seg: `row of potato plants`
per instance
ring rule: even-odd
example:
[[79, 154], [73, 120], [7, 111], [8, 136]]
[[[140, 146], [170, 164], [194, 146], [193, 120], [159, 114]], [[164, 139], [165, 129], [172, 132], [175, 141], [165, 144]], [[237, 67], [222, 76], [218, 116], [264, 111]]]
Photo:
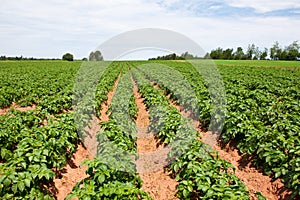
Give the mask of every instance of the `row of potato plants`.
[[[223, 66], [218, 68], [223, 80], [226, 92], [227, 108], [225, 123], [222, 133], [222, 137], [225, 143], [233, 140], [241, 152], [254, 157], [255, 164], [264, 168], [265, 173], [276, 179], [281, 178], [287, 186], [293, 190], [292, 198], [296, 198], [300, 193], [300, 147], [299, 132], [300, 110], [299, 101], [300, 97], [299, 78], [299, 71], [294, 71], [269, 68]], [[181, 72], [195, 89], [198, 99], [204, 99], [197, 91], [202, 90], [205, 83], [201, 74], [190, 63], [167, 63], [173, 68]], [[201, 67], [200, 61], [196, 66]]]
[[232, 164], [220, 159], [217, 153], [212, 150], [198, 139], [200, 137], [197, 131], [193, 129], [188, 120], [182, 117], [175, 107], [170, 105], [166, 96], [152, 86], [149, 81], [145, 77], [141, 71], [133, 68], [132, 73], [140, 92], [145, 99], [144, 103], [150, 112], [150, 119], [151, 123], [149, 131], [156, 133], [161, 142], [171, 146], [172, 150], [168, 153], [168, 158], [171, 162], [168, 168], [172, 173], [178, 183], [177, 190], [177, 196], [181, 199], [201, 198], [202, 199], [249, 199], [248, 191], [244, 184], [231, 172], [235, 170]]
[[[110, 113], [109, 120], [100, 124], [102, 130], [97, 135], [98, 146], [97, 151], [97, 155], [94, 160], [90, 160], [85, 163], [88, 168], [86, 172], [88, 177], [77, 183], [72, 192], [66, 199], [71, 199], [76, 196], [80, 199], [151, 199], [149, 195], [145, 191], [141, 190], [142, 185], [142, 181], [138, 175], [136, 170], [136, 166], [134, 160], [137, 156], [136, 151], [136, 136], [137, 128], [133, 120], [137, 114], [137, 110], [134, 97], [132, 99], [133, 91], [133, 87], [127, 65], [123, 63], [122, 75], [119, 80], [116, 91], [114, 95], [108, 112]], [[105, 94], [103, 90], [100, 94]], [[102, 89], [106, 90], [107, 86]]]
[[112, 90], [119, 75], [122, 69], [122, 65], [118, 62], [84, 62], [81, 67], [77, 74], [76, 81], [74, 85], [73, 94], [73, 98], [74, 116], [79, 136], [82, 140], [87, 136], [85, 131], [85, 127], [90, 125], [91, 120], [93, 116], [100, 117], [101, 114], [102, 104], [106, 102], [108, 97], [107, 96], [108, 92]]
[[[220, 90], [211, 86], [210, 90], [206, 89], [204, 85], [201, 87], [205, 88], [204, 92], [195, 91], [194, 88], [180, 72], [175, 69], [170, 67], [165, 64], [157, 63], [151, 63], [143, 64], [139, 68], [145, 75], [148, 79], [159, 86], [164, 92], [171, 100], [175, 101], [176, 104], [180, 105], [180, 109], [188, 112], [190, 117], [201, 122], [201, 128], [212, 131], [212, 133], [216, 134], [220, 134], [223, 121], [224, 123], [226, 105], [224, 103], [226, 98], [222, 97], [215, 97], [215, 94], [220, 92]], [[209, 76], [207, 76], [207, 81], [211, 82], [215, 82], [216, 78], [212, 76], [212, 70]]]
[[[1, 127], [0, 136], [0, 145], [1, 149], [0, 162], [0, 195], [2, 199], [53, 199], [55, 194], [50, 189], [54, 178], [65, 165], [75, 151], [79, 140], [77, 133], [78, 124], [74, 123], [79, 121], [73, 117], [79, 117], [70, 112], [64, 112], [74, 109], [72, 101], [76, 95], [87, 95], [84, 92], [85, 86], [96, 87], [99, 80], [95, 76], [91, 78], [91, 76], [95, 70], [102, 72], [105, 67], [99, 67], [99, 63], [90, 63], [94, 66], [90, 72], [86, 72], [87, 66], [75, 80], [75, 76], [80, 63], [56, 62], [1, 62], [1, 78], [0, 97], [2, 106], [9, 106], [13, 101], [22, 106], [26, 106], [36, 104], [36, 110], [23, 112], [17, 111], [12, 108], [6, 115], [0, 116]], [[103, 78], [99, 79], [102, 85], [109, 84], [113, 86], [112, 82], [106, 78], [113, 67], [106, 69]], [[93, 101], [85, 101], [89, 108], [93, 108]], [[80, 78], [84, 79], [83, 83], [91, 85], [80, 85]], [[79, 83], [80, 87], [73, 89], [75, 82]], [[80, 112], [80, 106], [75, 106], [75, 110]], [[93, 78], [93, 82], [86, 79]]]
[[200, 109], [198, 107], [198, 100], [193, 89], [183, 75], [182, 75], [177, 71], [167, 66], [153, 63], [148, 63], [150, 64], [145, 64], [137, 68], [145, 74], [146, 78], [153, 82], [153, 83], [158, 84], [161, 89], [163, 89], [166, 95], [170, 95], [170, 98], [180, 105], [180, 108], [185, 111], [192, 111], [191, 117], [198, 117], [200, 113]]
[[[92, 62], [86, 63], [78, 72], [78, 67], [80, 63], [56, 62], [1, 62], [0, 97], [1, 107], [9, 106], [13, 101], [22, 106], [37, 105], [36, 111], [29, 111], [23, 112], [11, 110], [7, 115], [1, 116], [1, 130], [0, 134], [1, 148], [0, 166], [1, 164], [0, 195], [2, 199], [32, 199], [39, 198], [52, 199], [55, 194], [48, 191], [48, 187], [53, 184], [53, 179], [58, 171], [64, 167], [67, 161], [75, 151], [78, 142], [77, 131], [81, 135], [80, 129], [86, 125], [93, 114], [94, 105], [93, 96], [89, 92], [97, 93], [98, 100], [108, 98], [105, 94], [113, 87], [114, 82], [120, 71], [120, 66], [114, 63], [108, 66], [106, 63]], [[75, 115], [69, 112], [65, 113], [63, 112], [75, 109]], [[74, 123], [82, 121], [81, 127]], [[94, 90], [101, 91], [105, 92], [100, 94]], [[77, 80], [75, 77], [77, 71]]]
[[52, 184], [56, 173], [66, 165], [66, 161], [71, 158], [72, 154], [76, 151], [76, 147], [78, 140], [76, 130], [71, 114], [61, 114], [55, 118], [38, 111], [28, 111], [22, 112], [13, 110], [5, 115], [0, 116], [0, 145], [1, 153], [0, 158], [1, 162], [0, 167], [0, 195], [1, 199], [54, 199], [53, 194], [48, 189]]
[[72, 63], [62, 62], [27, 62], [0, 62], [0, 108], [9, 107], [13, 101], [21, 106], [25, 106], [36, 105], [36, 110], [23, 112], [15, 110], [12, 106], [7, 114], [0, 116], [0, 148], [1, 152], [0, 157], [0, 195], [1, 199], [54, 199], [54, 194], [48, 190], [53, 183], [53, 180], [56, 175], [65, 165], [67, 161], [76, 150], [76, 147], [79, 142], [73, 117], [71, 113], [65, 112], [72, 109], [72, 87], [74, 83], [74, 78], [80, 63], [76, 62]]
[[236, 141], [241, 152], [247, 153], [249, 155], [256, 155], [255, 161], [257, 165], [263, 166], [265, 172], [275, 178], [280, 177], [288, 187], [293, 190], [293, 198], [300, 194], [300, 134], [300, 102], [299, 71], [291, 71], [276, 69], [244, 68], [229, 68], [225, 67], [219, 69], [223, 76], [226, 88], [228, 103], [228, 117], [226, 121], [223, 137], [227, 141], [232, 138]]
[[13, 61], [9, 62], [0, 62], [0, 108], [9, 107], [13, 101], [22, 107], [34, 105], [37, 105], [38, 109], [53, 114], [58, 114], [64, 111], [72, 109], [72, 97], [73, 87], [76, 75], [81, 63], [82, 62], [77, 62], [47, 61]]

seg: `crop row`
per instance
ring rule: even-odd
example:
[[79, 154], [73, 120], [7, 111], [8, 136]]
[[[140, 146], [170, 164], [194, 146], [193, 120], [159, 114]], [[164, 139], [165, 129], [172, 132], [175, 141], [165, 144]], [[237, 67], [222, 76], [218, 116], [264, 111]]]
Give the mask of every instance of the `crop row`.
[[123, 71], [109, 109], [110, 115], [108, 122], [101, 122], [101, 130], [97, 135], [98, 145], [96, 158], [85, 163], [88, 167], [87, 171], [88, 177], [76, 184], [72, 192], [66, 199], [77, 197], [80, 199], [151, 199], [149, 195], [141, 189], [142, 181], [136, 171], [136, 167], [133, 158], [136, 158], [136, 137], [137, 127], [132, 119], [136, 115], [137, 109], [132, 97], [133, 91], [133, 87], [128, 70], [128, 66], [123, 66]]
[[[265, 173], [275, 178], [281, 178], [289, 188], [293, 188], [293, 197], [300, 194], [300, 170], [299, 166], [300, 158], [300, 148], [299, 131], [300, 112], [299, 101], [300, 97], [299, 78], [299, 72], [286, 70], [259, 68], [224, 66], [219, 68], [224, 84], [226, 92], [227, 108], [225, 123], [222, 133], [222, 137], [226, 143], [233, 140], [237, 143], [238, 150], [249, 155], [254, 155], [256, 165], [264, 167]], [[198, 70], [203, 68], [200, 63], [194, 63], [195, 67], [188, 63], [167, 63], [170, 67], [175, 69], [182, 73], [193, 87], [200, 101], [204, 97], [199, 93], [205, 84], [204, 78]]]
[[[300, 98], [299, 77], [300, 73], [298, 71], [294, 72], [274, 69], [255, 69], [247, 68], [235, 69], [221, 68], [225, 83], [228, 102], [228, 113], [223, 137], [227, 142], [231, 137], [236, 141], [241, 152], [244, 152], [250, 155], [256, 155], [256, 163], [263, 166], [265, 172], [275, 178], [280, 177], [288, 187], [292, 188], [294, 196], [300, 195], [300, 141], [299, 137], [300, 129], [300, 106], [299, 102]], [[244, 72], [243, 78], [239, 73]]]
[[[74, 97], [87, 94], [84, 89], [94, 87], [95, 89], [99, 81], [95, 75], [91, 77], [96, 68], [99, 72], [103, 72], [104, 67], [92, 68], [90, 71], [80, 70], [85, 72], [85, 76], [80, 73], [75, 80], [75, 75], [78, 69], [78, 63], [71, 64], [63, 62], [19, 62], [20, 66], [16, 66], [16, 62], [3, 62], [1, 68], [1, 81], [0, 96], [2, 106], [9, 106], [13, 101], [22, 106], [37, 104], [37, 109], [33, 111], [26, 111], [22, 112], [12, 109], [5, 115], [0, 116], [0, 148], [1, 152], [0, 159], [0, 197], [3, 199], [54, 199], [54, 194], [48, 190], [48, 187], [53, 184], [53, 180], [56, 175], [66, 164], [67, 159], [71, 159], [72, 153], [76, 152], [76, 147], [79, 141], [77, 133], [78, 124], [76, 124], [78, 115], [73, 116], [72, 112], [65, 112], [73, 109], [72, 104], [80, 98], [71, 98]], [[109, 81], [103, 77], [99, 82], [103, 85], [106, 83], [112, 87], [114, 81]], [[93, 109], [93, 102], [88, 97], [88, 101], [84, 101], [88, 107]], [[74, 105], [77, 112], [80, 113], [80, 104]], [[80, 116], [90, 117], [91, 112], [87, 112]], [[76, 82], [81, 86], [73, 90], [73, 86]], [[83, 82], [80, 82], [80, 78], [85, 78]], [[106, 71], [106, 76], [109, 75]], [[89, 84], [85, 85], [80, 83]]]
[[196, 138], [199, 137], [198, 132], [192, 128], [188, 121], [182, 117], [176, 109], [170, 105], [166, 97], [161, 92], [154, 88], [140, 71], [133, 69], [132, 71], [135, 80], [139, 88], [139, 91], [145, 99], [145, 105], [150, 111], [150, 122], [151, 120], [150, 130], [157, 133], [157, 135], [161, 141], [171, 146], [172, 150], [168, 153], [168, 158], [171, 162], [169, 169], [179, 183], [177, 187], [177, 196], [182, 199], [198, 198], [207, 199], [249, 199], [247, 190], [243, 183], [230, 171], [235, 169], [231, 164], [219, 158], [216, 153], [209, 149], [209, 147]]
[[62, 169], [75, 151], [78, 143], [79, 142], [72, 114], [64, 111], [72, 110], [72, 89], [75, 75], [80, 63], [50, 62], [1, 62], [0, 75], [1, 73], [0, 86], [0, 108], [10, 106], [13, 101], [21, 106], [37, 105], [37, 109], [33, 111], [18, 111], [11, 108], [7, 114], [0, 116], [0, 148], [1, 152], [0, 159], [0, 195], [1, 199], [54, 199], [53, 194], [48, 191], [48, 187], [52, 184], [57, 172]]
[[[76, 150], [78, 139], [71, 114], [60, 114], [55, 120], [36, 111], [28, 111], [24, 112], [16, 111], [11, 111], [5, 115], [0, 116], [0, 143], [1, 153], [0, 160], [4, 163], [0, 165], [0, 195], [2, 199], [32, 199], [36, 198], [43, 199], [53, 199], [52, 194], [46, 189], [52, 183], [57, 171], [63, 168], [66, 164], [66, 160], [69, 159]], [[48, 117], [49, 119], [45, 121]]]
[[122, 65], [115, 62], [112, 63], [108, 62], [84, 62], [79, 70], [77, 74], [76, 80], [74, 84], [73, 94], [73, 98], [74, 116], [79, 136], [83, 139], [86, 135], [84, 128], [89, 125], [93, 116], [100, 117], [101, 110], [101, 106], [107, 99], [107, 95], [109, 91], [111, 91], [114, 86], [116, 80], [120, 73], [122, 69]]
[[21, 106], [29, 106], [36, 104], [38, 110], [42, 110], [51, 114], [58, 114], [63, 112], [63, 111], [72, 109], [72, 91], [77, 70], [79, 69], [80, 63], [76, 62], [75, 63], [59, 62], [35, 62], [23, 61], [21, 62], [1, 62], [0, 73], [0, 108], [10, 106], [12, 102], [14, 102]]

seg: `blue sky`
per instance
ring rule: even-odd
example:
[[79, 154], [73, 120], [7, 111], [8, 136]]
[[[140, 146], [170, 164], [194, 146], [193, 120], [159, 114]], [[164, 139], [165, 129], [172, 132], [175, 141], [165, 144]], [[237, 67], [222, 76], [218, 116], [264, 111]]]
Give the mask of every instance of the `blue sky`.
[[35, 57], [60, 57], [66, 52], [72, 52], [76, 58], [88, 57], [89, 52], [110, 38], [123, 32], [141, 28], [159, 28], [172, 30], [185, 35], [195, 41], [207, 51], [220, 46], [226, 48], [235, 48], [240, 45], [245, 49], [249, 43], [254, 43], [261, 48], [270, 46], [277, 40], [283, 47], [296, 40], [300, 40], [300, 0], [291, 0], [287, 1], [277, 0], [226, 0], [222, 1], [216, 0], [168, 0], [148, 1], [144, 0], [110, 1], [99, 0], [81, 1], [77, 0], [67, 1], [50, 0], [46, 1], [28, 0], [13, 1], [9, 0], [2, 0], [1, 4], [0, 19], [0, 55]]

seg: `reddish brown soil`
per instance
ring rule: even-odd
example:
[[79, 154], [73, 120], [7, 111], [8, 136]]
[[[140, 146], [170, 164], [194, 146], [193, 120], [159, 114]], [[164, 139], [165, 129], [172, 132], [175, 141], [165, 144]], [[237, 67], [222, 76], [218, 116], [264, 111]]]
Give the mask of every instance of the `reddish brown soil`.
[[91, 154], [91, 155], [96, 156], [96, 154], [98, 143], [96, 138], [97, 134], [101, 129], [99, 125], [100, 122], [107, 122], [109, 119], [109, 113], [107, 113], [113, 97], [117, 88], [118, 83], [121, 76], [121, 74], [120, 74], [114, 84], [113, 90], [108, 92], [107, 97], [108, 97], [107, 101], [102, 103], [100, 107], [101, 108], [100, 115], [100, 119], [95, 116], [93, 116], [90, 122], [90, 125], [84, 128], [87, 135], [84, 139], [84, 145], [88, 150]]
[[97, 149], [98, 143], [96, 136], [97, 136], [98, 131], [100, 131], [101, 130], [99, 125], [100, 121], [96, 116], [93, 116], [90, 122], [90, 125], [86, 127], [84, 129], [87, 135], [86, 136], [83, 141], [84, 145], [89, 152], [93, 157], [96, 156]]
[[137, 134], [137, 150], [140, 156], [138, 160], [136, 161], [137, 169], [141, 178], [143, 181], [143, 185], [142, 189], [146, 191], [150, 194], [152, 198], [156, 200], [160, 200], [177, 199], [175, 198], [177, 182], [169, 176], [171, 175], [163, 169], [168, 163], [164, 161], [170, 149], [166, 147], [165, 149], [163, 145], [159, 145], [158, 141], [155, 139], [153, 134], [147, 132], [147, 128], [150, 124], [149, 115], [143, 102], [144, 100], [138, 92], [138, 89], [133, 80], [134, 87], [134, 94], [136, 102], [138, 109], [138, 113], [136, 123], [140, 131]]
[[87, 135], [84, 139], [84, 145], [80, 144], [77, 149], [76, 153], [73, 154], [73, 157], [68, 163], [60, 172], [54, 180], [54, 192], [52, 188], [52, 190], [58, 200], [63, 200], [72, 190], [76, 183], [87, 177], [85, 173], [86, 169], [86, 166], [79, 167], [80, 163], [85, 159], [92, 159], [95, 157], [97, 148], [97, 141], [96, 136], [98, 131], [100, 131], [100, 127], [99, 125], [100, 121], [108, 121], [109, 117], [106, 113], [112, 100], [114, 94], [120, 77], [120, 74], [114, 85], [114, 90], [108, 93], [108, 100], [101, 105], [101, 116], [99, 120], [95, 115], [90, 122], [90, 126], [85, 127], [85, 131]]
[[[254, 193], [259, 192], [263, 195], [269, 200], [275, 200], [290, 199], [291, 194], [291, 190], [287, 189], [281, 181], [280, 178], [274, 181], [268, 176], [263, 174], [262, 170], [260, 170], [253, 166], [253, 160], [250, 158], [247, 159], [246, 155], [242, 155], [237, 149], [234, 145], [227, 144], [224, 148], [221, 148], [221, 143], [217, 141], [219, 140], [218, 136], [209, 132], [203, 132], [200, 126], [201, 126], [200, 122], [196, 120], [191, 120], [191, 123], [196, 130], [198, 131], [202, 138], [201, 140], [209, 145], [218, 152], [220, 157], [225, 160], [233, 164], [236, 168], [235, 175], [241, 180], [242, 180], [249, 190], [251, 200], [255, 200], [258, 199]], [[180, 112], [183, 117], [188, 118], [190, 113], [182, 111], [182, 110], [179, 104], [170, 99], [170, 95], [166, 95], [170, 100], [170, 104], [176, 108]], [[159, 88], [159, 85], [152, 83], [155, 88]]]
[[57, 193], [55, 195], [58, 200], [63, 200], [72, 190], [76, 183], [88, 176], [85, 174], [86, 168], [87, 170], [86, 166], [80, 166], [81, 162], [85, 160], [86, 159], [92, 159], [92, 157], [88, 151], [84, 148], [82, 144], [78, 145], [76, 153], [73, 154], [73, 158], [69, 160], [66, 166], [58, 173], [57, 172], [57, 176], [54, 180], [54, 184], [56, 189], [55, 193]]
[[179, 199], [175, 197], [177, 183], [174, 179], [170, 178], [169, 174], [162, 169], [161, 170], [154, 172], [150, 173], [140, 174], [140, 178], [141, 177], [143, 181], [143, 185], [142, 189], [143, 189], [149, 193], [153, 199], [158, 200], [172, 200]]
[[274, 181], [268, 176], [263, 174], [260, 170], [252, 166], [253, 162], [250, 157], [249, 159], [244, 155], [240, 154], [238, 150], [233, 146], [235, 145], [228, 144], [222, 149], [219, 144], [214, 145], [214, 149], [218, 151], [221, 158], [227, 161], [232, 163], [236, 168], [235, 174], [243, 181], [250, 191], [250, 195], [251, 199], [257, 199], [255, 195], [256, 192], [260, 192], [262, 194], [268, 199], [273, 200], [286, 199], [290, 199], [291, 191], [284, 187], [284, 184], [278, 179]]
[[31, 105], [33, 106], [21, 107], [17, 104], [13, 102], [12, 103], [9, 107], [8, 107], [0, 109], [0, 115], [4, 115], [8, 113], [10, 109], [18, 110], [22, 112], [30, 110], [36, 110], [36, 106], [35, 104]]
[[101, 112], [100, 121], [103, 122], [107, 122], [109, 119], [110, 113], [107, 113], [107, 112], [112, 101], [112, 99], [116, 91], [118, 83], [119, 83], [120, 78], [122, 74], [123, 73], [120, 73], [117, 78], [114, 84], [113, 90], [108, 92], [107, 97], [108, 97], [107, 101], [102, 103], [101, 106]]
[[[259, 192], [263, 195], [269, 200], [290, 199], [291, 191], [284, 187], [284, 184], [278, 179], [274, 181], [268, 176], [263, 174], [262, 172], [253, 166], [253, 162], [251, 159], [247, 159], [245, 155], [240, 154], [234, 145], [227, 145], [222, 149], [220, 143], [216, 142], [218, 141], [217, 135], [212, 134], [209, 132], [202, 132], [200, 126], [199, 128], [200, 123], [195, 120], [191, 120], [194, 127], [200, 134], [202, 138], [202, 141], [212, 146], [214, 150], [216, 150], [221, 158], [233, 164], [236, 168], [235, 175], [246, 185], [249, 190], [250, 194], [250, 198], [253, 200], [258, 199], [254, 193]], [[179, 105], [174, 104], [172, 100], [171, 103], [173, 105], [180, 111]], [[188, 114], [182, 112], [180, 113], [187, 118]]]

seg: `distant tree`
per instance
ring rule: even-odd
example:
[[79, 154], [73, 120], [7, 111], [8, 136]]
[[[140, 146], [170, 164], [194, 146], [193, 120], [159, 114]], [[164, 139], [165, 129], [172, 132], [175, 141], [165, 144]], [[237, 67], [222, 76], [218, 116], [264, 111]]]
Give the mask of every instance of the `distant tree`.
[[97, 61], [103, 61], [103, 57], [100, 51], [96, 51], [94, 54], [95, 57]]
[[280, 50], [278, 54], [278, 59], [281, 60], [288, 60], [288, 51], [287, 53], [286, 49], [282, 50]]
[[100, 51], [98, 50], [94, 52], [91, 52], [89, 56], [89, 61], [103, 61], [103, 57]]
[[268, 55], [268, 49], [266, 48], [265, 47], [263, 52], [262, 52], [260, 56], [260, 60], [266, 60], [266, 58]]
[[89, 56], [89, 61], [94, 61], [95, 59], [94, 52], [91, 52]]
[[88, 59], [84, 57], [83, 59], [82, 57], [82, 61], [88, 61]]
[[222, 58], [225, 59], [229, 59], [227, 60], [233, 59], [233, 49], [227, 48], [229, 49], [224, 50], [223, 53]]
[[186, 60], [196, 59], [200, 59], [200, 57], [195, 56], [187, 52], [183, 53], [182, 52], [181, 57], [184, 58]]
[[270, 58], [274, 60], [278, 60], [279, 59], [279, 55], [277, 54], [281, 53], [281, 50], [279, 46], [279, 42], [277, 40], [270, 49]]
[[210, 59], [210, 54], [208, 53], [206, 53], [204, 57], [204, 59]]
[[300, 44], [298, 44], [298, 41], [294, 41], [294, 42], [285, 48], [285, 51], [287, 55], [286, 54], [286, 59], [289, 60], [297, 60], [297, 59], [299, 56]]
[[181, 58], [182, 57], [187, 60], [188, 59], [193, 59], [193, 55], [189, 54], [188, 52], [184, 52], [186, 53], [181, 54]]
[[181, 56], [179, 56], [174, 53], [171, 54], [170, 54], [163, 56], [159, 56], [156, 58], [150, 58], [147, 60], [183, 60], [185, 59]]
[[253, 54], [254, 54], [253, 60], [258, 60], [260, 57], [262, 53], [262, 51], [258, 48], [260, 47], [255, 47], [254, 50]]
[[250, 45], [249, 43], [248, 48], [246, 54], [246, 59], [250, 60], [253, 59], [254, 53], [255, 53], [255, 49], [256, 49], [254, 44], [252, 44]]
[[276, 60], [284, 60], [286, 56], [286, 52], [283, 52], [284, 50], [283, 51], [280, 47], [276, 52], [275, 54]]
[[67, 53], [63, 55], [62, 60], [73, 61], [73, 55], [69, 53]]
[[174, 53], [172, 54], [171, 55], [171, 60], [175, 60], [176, 58], [176, 54]]
[[217, 50], [212, 50], [210, 54], [210, 57], [213, 59], [223, 59], [223, 49], [219, 47], [220, 48], [215, 49]]
[[245, 55], [243, 51], [242, 47], [237, 47], [237, 49], [235, 53], [234, 54], [234, 59], [239, 60], [243, 59], [245, 56]]

